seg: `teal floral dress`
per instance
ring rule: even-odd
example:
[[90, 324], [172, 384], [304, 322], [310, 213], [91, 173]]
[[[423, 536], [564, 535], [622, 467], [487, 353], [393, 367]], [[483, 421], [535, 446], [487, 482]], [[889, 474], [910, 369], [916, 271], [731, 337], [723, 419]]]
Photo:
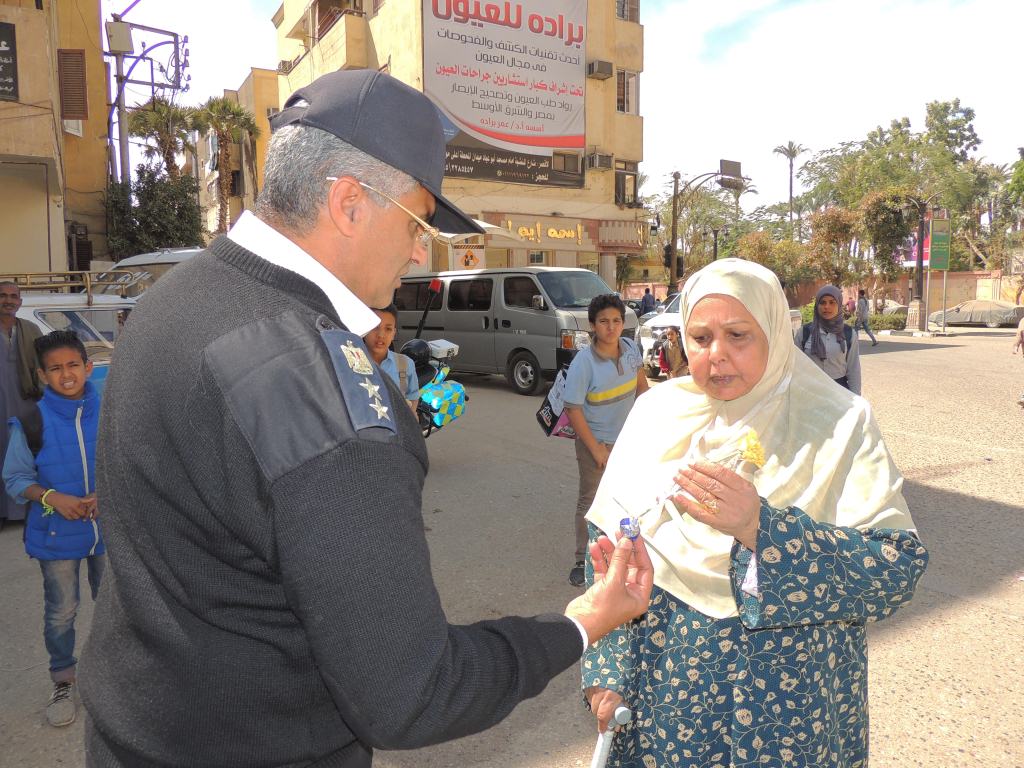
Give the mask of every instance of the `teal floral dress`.
[[[634, 717], [616, 736], [608, 766], [627, 768], [743, 768], [806, 767], [865, 768], [868, 764], [868, 704], [865, 623], [885, 618], [910, 600], [929, 555], [913, 532], [890, 529], [857, 530], [816, 522], [798, 508], [774, 509], [762, 500], [757, 548], [757, 598], [740, 589], [752, 554], [738, 542], [733, 547], [730, 574], [739, 617], [713, 620], [655, 586], [648, 614], [591, 645], [582, 659], [582, 687], [601, 686], [621, 693]], [[600, 533], [591, 525], [592, 539]]]

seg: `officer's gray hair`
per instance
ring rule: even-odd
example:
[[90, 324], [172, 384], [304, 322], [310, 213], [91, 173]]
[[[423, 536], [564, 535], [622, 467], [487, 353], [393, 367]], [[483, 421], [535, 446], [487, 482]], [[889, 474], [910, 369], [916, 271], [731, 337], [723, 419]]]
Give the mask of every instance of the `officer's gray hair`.
[[[354, 147], [326, 131], [306, 126], [290, 125], [279, 129], [271, 135], [264, 171], [264, 182], [256, 203], [257, 215], [298, 234], [308, 234], [316, 224], [320, 210], [324, 206], [331, 183], [325, 177], [351, 176], [392, 197], [399, 197], [413, 190], [417, 183], [412, 177]], [[374, 202], [388, 208], [391, 203], [377, 195], [372, 195]]]

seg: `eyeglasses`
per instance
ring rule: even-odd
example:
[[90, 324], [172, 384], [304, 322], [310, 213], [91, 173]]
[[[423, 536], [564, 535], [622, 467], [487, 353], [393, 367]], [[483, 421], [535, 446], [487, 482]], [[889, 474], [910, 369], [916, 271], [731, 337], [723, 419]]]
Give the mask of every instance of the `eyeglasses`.
[[[415, 237], [419, 245], [426, 250], [430, 248], [432, 241], [440, 238], [440, 230], [427, 222], [389, 195], [378, 190], [365, 182], [359, 181], [359, 184], [366, 189], [384, 198], [395, 205], [413, 219], [418, 225], [422, 232]], [[337, 181], [339, 177], [329, 176], [325, 179], [332, 182]]]

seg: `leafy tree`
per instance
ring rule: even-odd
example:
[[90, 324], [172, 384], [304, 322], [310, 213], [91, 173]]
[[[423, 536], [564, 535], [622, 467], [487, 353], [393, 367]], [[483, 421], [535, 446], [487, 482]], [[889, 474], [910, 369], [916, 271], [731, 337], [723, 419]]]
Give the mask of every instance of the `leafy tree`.
[[968, 107], [961, 107], [959, 98], [955, 98], [952, 102], [931, 102], [926, 107], [926, 135], [928, 143], [942, 147], [959, 163], [968, 161], [969, 153], [977, 149], [981, 142], [973, 126], [975, 111]]
[[152, 166], [139, 165], [135, 179], [129, 186], [115, 181], [109, 185], [106, 198], [108, 225], [108, 241], [111, 254], [118, 259], [163, 248], [193, 246], [203, 243], [202, 211], [198, 201], [198, 183], [190, 174], [173, 178]]
[[231, 147], [237, 143], [246, 142], [249, 146], [252, 155], [253, 141], [261, 135], [252, 113], [236, 102], [226, 97], [212, 97], [199, 108], [199, 118], [209, 131], [213, 132], [217, 140], [218, 198], [219, 207], [217, 233], [223, 233], [227, 231], [229, 215], [229, 200], [231, 193]]
[[908, 205], [908, 193], [898, 188], [869, 194], [861, 202], [860, 210], [865, 234], [874, 251], [873, 272], [885, 282], [894, 282], [903, 272], [898, 251], [918, 225], [919, 218], [918, 209], [912, 205]]
[[838, 206], [832, 206], [811, 216], [812, 235], [808, 253], [808, 262], [819, 276], [836, 286], [846, 285], [856, 280], [860, 273], [852, 252], [858, 225], [858, 217], [854, 212]]
[[196, 152], [190, 138], [193, 131], [200, 130], [204, 128], [195, 108], [177, 105], [161, 96], [154, 96], [149, 102], [132, 108], [128, 113], [128, 129], [131, 136], [144, 139], [148, 142], [144, 151], [145, 157], [150, 160], [158, 158], [162, 161], [167, 174], [171, 179], [176, 179], [180, 173], [176, 158], [178, 154], [185, 152]]
[[788, 159], [789, 169], [789, 221], [791, 228], [793, 223], [794, 207], [793, 203], [794, 197], [793, 192], [794, 162], [797, 156], [808, 150], [805, 147], [790, 140], [786, 145], [780, 145], [775, 147], [773, 152], [782, 155]]

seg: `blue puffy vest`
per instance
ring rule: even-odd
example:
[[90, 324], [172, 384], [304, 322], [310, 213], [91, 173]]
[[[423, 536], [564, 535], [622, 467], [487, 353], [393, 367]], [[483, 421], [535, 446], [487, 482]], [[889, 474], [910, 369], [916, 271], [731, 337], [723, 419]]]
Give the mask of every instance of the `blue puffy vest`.
[[[37, 482], [45, 488], [76, 496], [84, 496], [95, 491], [95, 455], [100, 409], [100, 397], [91, 383], [87, 381], [82, 400], [69, 400], [46, 388], [38, 405], [42, 422], [42, 446], [36, 457]], [[25, 549], [31, 557], [46, 560], [77, 559], [105, 553], [105, 549], [97, 520], [68, 520], [56, 512], [46, 516], [40, 503], [32, 502], [25, 527]]]

